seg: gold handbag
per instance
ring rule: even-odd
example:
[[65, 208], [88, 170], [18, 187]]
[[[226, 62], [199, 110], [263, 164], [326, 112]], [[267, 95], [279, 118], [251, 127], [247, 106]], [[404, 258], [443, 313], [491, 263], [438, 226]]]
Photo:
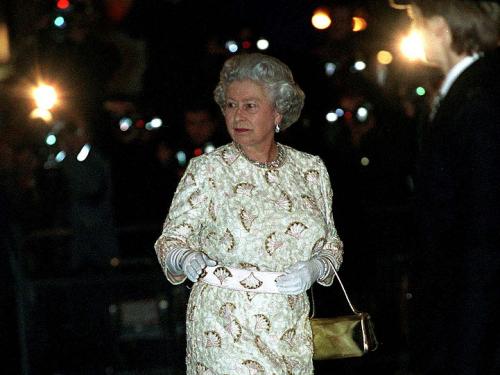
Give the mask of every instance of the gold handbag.
[[376, 350], [378, 346], [378, 342], [375, 335], [373, 324], [368, 313], [364, 312], [360, 312], [354, 308], [340, 279], [336, 270], [334, 269], [335, 274], [353, 314], [343, 316], [328, 318], [314, 318], [315, 308], [313, 295], [312, 298], [312, 315], [310, 320], [313, 338], [313, 346], [314, 350], [313, 355], [313, 360], [322, 360], [355, 357], [359, 357], [370, 351]]

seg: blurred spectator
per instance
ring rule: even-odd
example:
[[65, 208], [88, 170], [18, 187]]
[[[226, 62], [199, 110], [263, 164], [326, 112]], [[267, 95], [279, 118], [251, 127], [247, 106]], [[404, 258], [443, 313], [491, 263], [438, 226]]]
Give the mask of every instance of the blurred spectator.
[[98, 149], [91, 145], [86, 128], [73, 122], [67, 122], [59, 134], [62, 147], [66, 155], [62, 163], [62, 170], [68, 191], [70, 205], [69, 210], [70, 221], [73, 232], [71, 263], [72, 269], [77, 270], [88, 268], [101, 268], [109, 266], [111, 258], [119, 256], [118, 243], [114, 223], [114, 217], [112, 205], [112, 194], [111, 173], [109, 164]]
[[[215, 148], [222, 144], [224, 137], [214, 109], [207, 105], [200, 104], [196, 104], [184, 109], [183, 122], [183, 127], [176, 143], [178, 151], [185, 152], [187, 162], [193, 157], [210, 152]], [[184, 168], [179, 169], [179, 177], [181, 177]]]
[[383, 344], [399, 345], [400, 327], [394, 324], [401, 318], [400, 296], [402, 279], [405, 277], [401, 262], [406, 258], [413, 227], [412, 214], [412, 176], [414, 172], [415, 143], [414, 128], [400, 107], [389, 100], [381, 90], [365, 81], [352, 78], [343, 86], [338, 87], [339, 98], [336, 116], [337, 120], [326, 125], [324, 136], [326, 147], [321, 154], [328, 166], [335, 192], [333, 204], [338, 232], [345, 240], [345, 261], [342, 270], [347, 283], [361, 305], [367, 304], [379, 327], [379, 338]]
[[[324, 129], [325, 150], [322, 151], [332, 170], [332, 178], [335, 182], [339, 197], [337, 205], [347, 202], [349, 207], [355, 203], [361, 206], [372, 205], [384, 206], [398, 204], [406, 201], [411, 194], [411, 178], [414, 172], [414, 162], [416, 149], [415, 138], [415, 130], [413, 124], [405, 114], [398, 101], [385, 97], [385, 92], [361, 78], [353, 79], [346, 82], [345, 86], [338, 86], [339, 98], [335, 121], [326, 125]], [[342, 200], [339, 195], [345, 195], [346, 200]]]
[[[20, 277], [21, 249], [25, 235], [34, 225], [33, 217], [37, 214], [37, 210], [31, 198], [35, 198], [34, 169], [35, 164], [28, 146], [21, 150], [21, 157], [15, 157], [16, 151], [6, 140], [6, 134], [0, 126], [0, 255], [2, 259], [0, 270], [0, 283], [2, 287], [0, 291], [0, 350], [3, 356], [2, 370], [6, 373], [20, 373], [20, 344], [18, 338], [18, 301], [19, 281]], [[23, 166], [19, 161], [28, 161], [27, 166]]]
[[17, 337], [18, 332], [17, 327], [17, 310], [16, 306], [14, 264], [17, 257], [17, 246], [16, 231], [14, 226], [15, 218], [12, 214], [9, 188], [5, 183], [4, 175], [5, 169], [5, 158], [4, 151], [5, 144], [0, 144], [0, 249], [0, 256], [3, 258], [0, 266], [0, 282], [2, 286], [0, 293], [0, 350], [3, 355], [4, 360], [1, 369], [7, 373], [19, 373], [20, 371], [18, 360], [19, 356], [19, 343]]
[[216, 111], [210, 104], [200, 103], [193, 103], [185, 106], [181, 119], [182, 123], [180, 128], [175, 133], [173, 132], [158, 140], [155, 150], [155, 159], [156, 191], [158, 198], [153, 200], [157, 206], [158, 212], [158, 219], [163, 220], [168, 210], [172, 196], [179, 181], [190, 159], [201, 154], [210, 152], [222, 144], [229, 142], [221, 125]]
[[160, 129], [146, 130], [146, 123], [151, 117], [146, 115], [140, 103], [128, 97], [109, 98], [103, 105], [107, 114], [105, 125], [109, 130], [110, 147], [108, 147], [111, 157], [112, 175], [117, 223], [120, 227], [150, 224], [153, 220], [151, 197], [154, 193], [154, 187], [156, 176], [153, 168], [154, 160], [154, 142], [159, 135]]
[[5, 370], [14, 372], [13, 362], [14, 354], [18, 355], [16, 345], [18, 345], [16, 337], [16, 309], [11, 307], [15, 306], [14, 281], [11, 265], [12, 258], [14, 254], [14, 246], [12, 226], [13, 224], [10, 201], [10, 197], [12, 193], [12, 182], [11, 175], [13, 164], [12, 150], [8, 144], [0, 141], [0, 248], [2, 260], [0, 268], [0, 281], [3, 286], [0, 291], [0, 330], [2, 333], [0, 336], [0, 349], [2, 353], [7, 354], [5, 358], [8, 359]]
[[13, 145], [3, 142], [0, 145], [0, 183], [7, 199], [8, 199], [12, 216], [16, 218], [17, 225], [24, 234], [40, 226], [42, 202], [38, 184], [38, 174], [40, 167], [40, 162], [39, 157], [36, 153], [36, 146], [28, 142], [24, 142]]

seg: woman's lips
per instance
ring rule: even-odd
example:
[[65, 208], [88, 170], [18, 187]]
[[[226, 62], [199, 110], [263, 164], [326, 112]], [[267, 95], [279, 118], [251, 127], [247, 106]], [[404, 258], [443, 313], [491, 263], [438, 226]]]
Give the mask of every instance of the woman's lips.
[[233, 130], [237, 133], [242, 133], [247, 132], [251, 129], [241, 128], [236, 128]]

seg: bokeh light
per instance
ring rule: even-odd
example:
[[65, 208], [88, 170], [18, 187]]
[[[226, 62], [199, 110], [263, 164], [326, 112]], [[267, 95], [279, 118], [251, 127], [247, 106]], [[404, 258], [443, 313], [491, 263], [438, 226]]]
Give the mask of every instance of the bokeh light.
[[360, 122], [365, 122], [368, 118], [369, 112], [367, 108], [363, 107], [359, 107], [356, 112], [356, 119]]
[[63, 151], [59, 151], [56, 155], [55, 158], [56, 162], [61, 162], [65, 159], [66, 155], [67, 154]]
[[328, 11], [324, 8], [317, 8], [314, 12], [312, 17], [311, 20], [312, 25], [317, 29], [322, 30], [326, 29], [331, 25], [332, 21], [332, 20]]
[[338, 119], [338, 115], [334, 112], [331, 111], [326, 114], [326, 120], [331, 123], [336, 122]]
[[417, 87], [415, 91], [418, 96], [424, 96], [426, 93], [426, 91], [424, 87], [420, 86], [418, 87]]
[[47, 123], [51, 122], [53, 120], [53, 116], [51, 112], [48, 110], [41, 108], [35, 108], [30, 114], [30, 118], [35, 119], [40, 119]]
[[127, 131], [133, 124], [133, 120], [127, 117], [123, 117], [125, 118], [121, 118], [119, 122], [119, 127], [121, 131]]
[[239, 49], [237, 44], [234, 40], [230, 40], [226, 42], [225, 46], [228, 51], [232, 53], [236, 53], [238, 50]]
[[66, 10], [70, 7], [70, 3], [69, 0], [58, 0], [56, 4], [57, 8], [61, 10]]
[[259, 39], [256, 43], [256, 45], [259, 50], [265, 50], [269, 48], [269, 41], [265, 39]]
[[353, 32], [357, 32], [365, 30], [367, 28], [367, 24], [366, 20], [362, 17], [352, 17], [352, 25], [353, 23], [352, 30]]
[[328, 76], [333, 76], [337, 68], [336, 64], [332, 62], [329, 62], [325, 63], [325, 74]]
[[365, 62], [360, 60], [359, 60], [355, 62], [353, 66], [356, 71], [361, 71], [365, 70], [367, 66]]
[[91, 149], [91, 145], [89, 144], [85, 144], [81, 149], [77, 156], [77, 160], [80, 162], [81, 162], [85, 161], [89, 154]]
[[425, 57], [423, 39], [420, 33], [416, 30], [412, 30], [410, 33], [401, 40], [400, 49], [402, 53], [408, 60], [413, 61], [424, 61]]
[[187, 156], [185, 152], [183, 151], [178, 151], [176, 154], [176, 158], [180, 166], [185, 166], [187, 162]]
[[65, 17], [59, 16], [55, 18], [53, 23], [54, 23], [55, 26], [59, 28], [64, 28], [66, 26], [66, 22], [64, 18]]
[[52, 109], [57, 102], [57, 94], [55, 88], [49, 85], [44, 84], [40, 84], [39, 86], [33, 89], [32, 93], [37, 107], [44, 110], [48, 110]]
[[49, 133], [47, 136], [45, 141], [47, 145], [51, 146], [55, 144], [57, 142], [57, 138], [56, 137], [53, 133]]
[[393, 59], [393, 58], [392, 54], [388, 51], [384, 50], [380, 50], [377, 54], [377, 61], [381, 64], [383, 65], [387, 65], [391, 63]]

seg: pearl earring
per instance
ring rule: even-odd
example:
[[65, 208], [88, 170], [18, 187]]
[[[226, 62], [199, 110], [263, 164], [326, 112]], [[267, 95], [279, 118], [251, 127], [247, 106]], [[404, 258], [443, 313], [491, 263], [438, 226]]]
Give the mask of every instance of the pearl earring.
[[280, 131], [280, 125], [278, 124], [276, 124], [275, 131], [275, 133], [279, 133]]

